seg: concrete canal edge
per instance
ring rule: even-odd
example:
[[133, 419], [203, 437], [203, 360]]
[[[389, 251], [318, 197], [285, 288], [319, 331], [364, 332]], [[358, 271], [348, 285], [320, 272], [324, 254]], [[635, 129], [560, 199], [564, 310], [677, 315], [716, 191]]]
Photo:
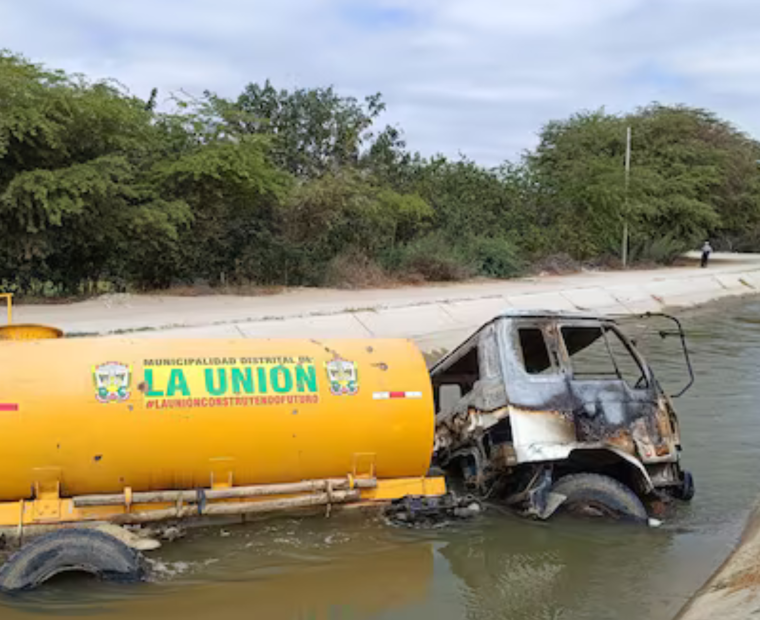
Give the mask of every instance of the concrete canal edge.
[[626, 282], [626, 273], [600, 278], [595, 286], [575, 286], [568, 280], [568, 286], [526, 293], [524, 288], [512, 291], [509, 286], [486, 286], [469, 297], [459, 297], [457, 287], [452, 287], [449, 294], [432, 299], [418, 298], [412, 292], [404, 302], [358, 309], [334, 308], [324, 312], [295, 314], [289, 305], [277, 318], [263, 317], [217, 323], [126, 330], [128, 337], [165, 338], [275, 338], [279, 337], [310, 338], [344, 338], [361, 337], [411, 338], [425, 353], [449, 349], [460, 343], [484, 323], [500, 313], [512, 309], [560, 310], [618, 315], [635, 315], [675, 308], [692, 308], [720, 299], [760, 293], [760, 261], [713, 273], [688, 270], [663, 277], [639, 278], [633, 282]]
[[748, 520], [743, 534], [736, 548], [700, 590], [698, 590], [674, 620], [743, 620], [760, 615], [760, 506], [755, 506]]
[[717, 254], [707, 270], [692, 266], [644, 270], [583, 272], [559, 276], [546, 275], [512, 280], [497, 280], [383, 289], [340, 290], [336, 289], [289, 289], [270, 295], [108, 295], [73, 304], [16, 306], [13, 322], [54, 325], [70, 336], [95, 335], [158, 338], [326, 338], [377, 337], [413, 339], [424, 352], [456, 346], [489, 319], [509, 309], [565, 310], [601, 314], [630, 315], [661, 311], [668, 308], [691, 308], [716, 300], [760, 292], [760, 254]]

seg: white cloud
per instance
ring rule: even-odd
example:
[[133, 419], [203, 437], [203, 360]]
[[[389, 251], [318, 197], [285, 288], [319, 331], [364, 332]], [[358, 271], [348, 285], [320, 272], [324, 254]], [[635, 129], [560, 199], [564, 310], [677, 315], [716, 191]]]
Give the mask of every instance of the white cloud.
[[530, 0], [530, 2], [501, 2], [490, 0], [445, 0], [441, 5], [440, 15], [443, 22], [455, 27], [468, 26], [478, 33], [492, 33], [502, 36], [518, 36], [522, 38], [534, 33], [542, 36], [601, 25], [611, 18], [624, 13], [639, 4], [638, 0], [573, 0], [569, 1], [547, 0]]
[[525, 85], [509, 86], [489, 86], [479, 85], [475, 80], [466, 80], [458, 82], [449, 82], [443, 81], [438, 84], [422, 84], [410, 86], [407, 92], [435, 98], [440, 98], [460, 101], [464, 103], [468, 101], [502, 103], [524, 103], [539, 102], [556, 99], [560, 96], [560, 91], [546, 87]]
[[535, 143], [535, 134], [546, 121], [568, 115], [580, 109], [605, 106], [612, 111], [624, 111], [656, 100], [706, 106], [760, 135], [760, 123], [754, 112], [760, 91], [760, 5], [754, 0], [419, 0], [110, 0], [25, 0], [0, 0], [0, 41], [6, 46], [44, 63], [97, 77], [115, 77], [143, 97], [156, 85], [164, 96], [181, 88], [198, 93], [207, 88], [234, 97], [247, 82], [269, 79], [285, 87], [333, 84], [343, 93], [359, 96], [381, 90], [389, 104], [385, 121], [402, 125], [410, 146], [428, 155], [439, 151], [455, 157], [460, 151], [486, 164], [496, 164]]

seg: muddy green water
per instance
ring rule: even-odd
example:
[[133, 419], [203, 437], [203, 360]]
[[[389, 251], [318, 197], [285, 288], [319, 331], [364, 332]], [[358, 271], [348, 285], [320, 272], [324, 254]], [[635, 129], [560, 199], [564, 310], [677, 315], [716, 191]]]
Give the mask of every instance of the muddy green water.
[[[680, 506], [659, 529], [642, 529], [567, 520], [533, 524], [495, 511], [473, 522], [425, 531], [399, 529], [357, 514], [320, 518], [287, 519], [200, 531], [153, 554], [159, 576], [151, 583], [124, 587], [76, 580], [56, 582], [38, 592], [0, 601], [0, 620], [23, 620], [64, 617], [120, 620], [164, 618], [228, 620], [242, 618], [318, 620], [484, 619], [537, 620], [574, 619], [669, 620], [730, 551], [760, 490], [760, 381], [760, 301], [752, 300], [716, 306], [681, 316], [685, 321], [698, 380], [693, 390], [676, 402], [681, 419], [685, 465], [694, 472], [698, 492], [692, 504]], [[674, 341], [648, 346], [650, 360], [662, 382], [675, 387], [684, 374]]]

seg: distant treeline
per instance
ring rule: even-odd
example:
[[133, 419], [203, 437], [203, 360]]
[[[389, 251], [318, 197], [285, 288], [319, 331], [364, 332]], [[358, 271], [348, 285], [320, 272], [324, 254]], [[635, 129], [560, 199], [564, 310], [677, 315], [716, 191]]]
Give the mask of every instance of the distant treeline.
[[[514, 162], [489, 170], [468, 159], [427, 158], [409, 151], [398, 128], [376, 126], [385, 106], [379, 93], [360, 100], [340, 96], [331, 88], [279, 90], [269, 83], [251, 84], [233, 101], [208, 92], [201, 97], [176, 99], [170, 114], [156, 109], [157, 92], [146, 101], [133, 96], [115, 82], [91, 82], [82, 77], [47, 69], [8, 52], [0, 55], [0, 288], [32, 295], [75, 295], [104, 290], [146, 290], [181, 284], [340, 285], [379, 284], [385, 279], [415, 281], [457, 279], [478, 275], [509, 278], [543, 262], [614, 264], [620, 255], [623, 221], [629, 222], [631, 260], [665, 263], [709, 237], [719, 249], [760, 250], [760, 144], [705, 110], [653, 104], [626, 116], [587, 111], [543, 127], [538, 148]], [[626, 127], [633, 128], [634, 156], [627, 199], [624, 172]]]

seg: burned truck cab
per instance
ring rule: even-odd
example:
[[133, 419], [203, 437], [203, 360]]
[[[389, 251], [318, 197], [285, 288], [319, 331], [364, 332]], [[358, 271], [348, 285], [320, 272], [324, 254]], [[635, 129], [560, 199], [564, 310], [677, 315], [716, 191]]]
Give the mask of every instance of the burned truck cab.
[[[546, 519], [560, 508], [592, 515], [613, 515], [642, 520], [649, 518], [654, 507], [671, 498], [690, 499], [694, 492], [691, 476], [681, 468], [679, 427], [671, 399], [663, 390], [645, 359], [612, 318], [569, 313], [525, 312], [513, 311], [495, 318], [431, 368], [436, 404], [436, 434], [433, 463], [452, 476], [460, 476], [468, 488], [482, 497], [501, 499], [521, 512]], [[676, 321], [687, 359], [688, 355], [680, 326]]]

